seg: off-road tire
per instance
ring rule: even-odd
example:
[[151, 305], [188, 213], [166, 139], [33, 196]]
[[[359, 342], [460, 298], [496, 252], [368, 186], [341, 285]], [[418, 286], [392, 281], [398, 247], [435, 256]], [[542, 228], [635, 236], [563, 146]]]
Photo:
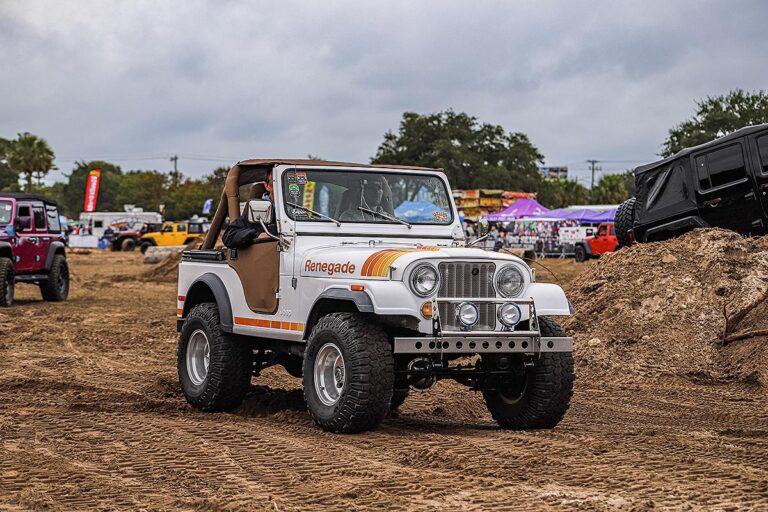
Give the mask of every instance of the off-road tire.
[[151, 247], [154, 245], [150, 242], [147, 242], [145, 241], [140, 244], [140, 252], [143, 254], [145, 254], [149, 247]]
[[0, 307], [7, 307], [12, 305], [14, 297], [15, 283], [15, 276], [13, 263], [10, 258], [0, 257]]
[[[218, 307], [213, 303], [201, 303], [192, 308], [184, 322], [179, 338], [177, 356], [177, 364], [180, 383], [188, 403], [198, 410], [209, 412], [230, 410], [239, 406], [244, 399], [250, 385], [252, 370], [252, 350], [249, 344], [221, 330]], [[205, 379], [200, 385], [195, 385], [188, 374], [186, 359], [188, 345], [191, 335], [198, 330], [202, 330], [206, 335], [210, 351], [210, 361]]]
[[574, 249], [575, 253], [574, 254], [575, 261], [578, 263], [582, 263], [586, 261], [589, 257], [586, 252], [586, 249], [580, 245], [576, 245]]
[[129, 252], [134, 250], [136, 246], [136, 241], [130, 238], [126, 238], [122, 240], [120, 247], [121, 247], [121, 251]]
[[48, 279], [40, 282], [40, 287], [42, 298], [46, 301], [57, 302], [66, 300], [68, 296], [70, 280], [67, 262], [65, 256], [60, 254], [56, 254], [53, 259], [51, 268], [48, 274]]
[[634, 214], [636, 198], [633, 197], [621, 203], [617, 209], [615, 220], [615, 231], [618, 244], [617, 248], [625, 247], [630, 245], [629, 231], [632, 229], [634, 220]]
[[[527, 367], [524, 376], [518, 377], [526, 379], [524, 391], [516, 401], [507, 400], [499, 390], [482, 391], [487, 406], [493, 418], [501, 428], [519, 430], [553, 428], [561, 421], [570, 405], [570, 400], [573, 393], [574, 369], [572, 353], [542, 353], [534, 362], [534, 367]], [[542, 336], [551, 337], [561, 337], [565, 334], [554, 321], [539, 317], [539, 325]]]
[[405, 401], [408, 397], [409, 391], [408, 389], [394, 389], [393, 393], [390, 406], [390, 410], [393, 411], [397, 410]]
[[[309, 412], [316, 423], [325, 430], [337, 433], [354, 433], [370, 430], [376, 427], [386, 415], [391, 404], [394, 382], [394, 359], [388, 338], [381, 326], [357, 313], [331, 313], [320, 318], [314, 327], [308, 340], [304, 358], [303, 373], [304, 396]], [[344, 386], [337, 401], [332, 405], [326, 405], [320, 399], [315, 384], [314, 371], [315, 361], [321, 348], [332, 343], [340, 352], [344, 361]]]

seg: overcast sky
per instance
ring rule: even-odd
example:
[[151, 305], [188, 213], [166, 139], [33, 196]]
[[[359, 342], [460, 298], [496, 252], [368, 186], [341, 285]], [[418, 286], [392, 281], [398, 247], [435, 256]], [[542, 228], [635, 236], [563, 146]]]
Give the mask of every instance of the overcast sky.
[[76, 160], [106, 159], [124, 168], [170, 170], [169, 156], [178, 153], [180, 170], [194, 178], [245, 157], [306, 157], [307, 153], [334, 160], [369, 161], [387, 130], [396, 131], [404, 111], [431, 113], [451, 108], [512, 131], [525, 132], [546, 157], [546, 165], [566, 165], [587, 185], [587, 159], [601, 159], [607, 172], [654, 160], [669, 129], [693, 114], [696, 100], [738, 88], [753, 90], [768, 88], [768, 1], [513, 2], [509, 1], [350, 2], [142, 1], [68, 1], [0, 0], [0, 137], [13, 138], [25, 130], [47, 139], [56, 153], [60, 170], [50, 176], [61, 181]]

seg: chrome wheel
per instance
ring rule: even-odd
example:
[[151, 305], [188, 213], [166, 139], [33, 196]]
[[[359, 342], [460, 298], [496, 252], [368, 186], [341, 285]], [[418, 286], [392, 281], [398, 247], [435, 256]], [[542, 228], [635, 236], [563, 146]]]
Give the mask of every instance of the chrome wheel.
[[207, 376], [210, 362], [210, 346], [208, 338], [205, 332], [200, 329], [196, 329], [191, 335], [187, 346], [186, 355], [186, 361], [187, 373], [191, 382], [197, 386], [202, 385]]
[[315, 359], [314, 368], [314, 382], [318, 397], [323, 404], [327, 406], [333, 406], [338, 402], [344, 389], [346, 373], [345, 368], [344, 359], [339, 348], [334, 343], [327, 343], [320, 348]]

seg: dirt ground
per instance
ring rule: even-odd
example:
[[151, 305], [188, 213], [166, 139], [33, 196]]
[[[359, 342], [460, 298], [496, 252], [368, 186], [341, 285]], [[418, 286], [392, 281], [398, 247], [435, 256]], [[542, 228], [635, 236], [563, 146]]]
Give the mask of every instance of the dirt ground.
[[[428, 393], [412, 394], [398, 413], [388, 418], [376, 432], [349, 436], [326, 434], [315, 427], [304, 409], [299, 381], [276, 368], [255, 380], [247, 402], [234, 413], [206, 414], [190, 409], [181, 394], [176, 376], [175, 283], [149, 283], [136, 278], [146, 270], [138, 253], [70, 254], [73, 282], [69, 302], [44, 304], [34, 286], [19, 285], [15, 307], [0, 311], [0, 510], [359, 510], [363, 509], [534, 510], [768, 510], [768, 393], [759, 380], [698, 378], [696, 374], [645, 371], [633, 373], [604, 364], [584, 315], [599, 315], [585, 290], [600, 276], [603, 261], [578, 265], [569, 260], [542, 260], [575, 295], [578, 314], [571, 329], [576, 333], [576, 387], [571, 407], [562, 423], [552, 431], [509, 432], [496, 428], [479, 395], [445, 381]], [[553, 280], [547, 270], [537, 269], [539, 280]]]

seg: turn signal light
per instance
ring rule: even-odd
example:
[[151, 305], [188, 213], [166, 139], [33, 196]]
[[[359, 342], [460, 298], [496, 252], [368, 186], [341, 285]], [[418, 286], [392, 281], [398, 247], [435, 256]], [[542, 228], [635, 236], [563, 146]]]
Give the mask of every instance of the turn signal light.
[[363, 285], [355, 284], [354, 284], [350, 286], [350, 287], [352, 291], [364, 291], [364, 289], [365, 289]]
[[422, 304], [421, 308], [421, 312], [422, 316], [426, 319], [428, 319], [432, 318], [433, 314], [433, 309], [432, 302], [426, 302]]

